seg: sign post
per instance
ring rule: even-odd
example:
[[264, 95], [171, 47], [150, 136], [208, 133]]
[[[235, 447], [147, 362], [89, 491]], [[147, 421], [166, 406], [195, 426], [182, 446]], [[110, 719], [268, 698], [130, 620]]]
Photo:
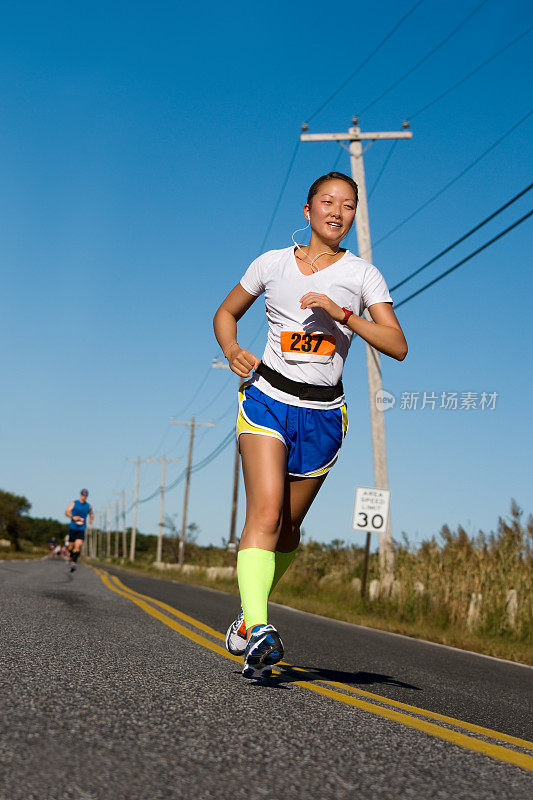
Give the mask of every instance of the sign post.
[[382, 534], [387, 530], [390, 502], [390, 491], [385, 489], [356, 487], [353, 519], [352, 526], [354, 530], [367, 531], [363, 568], [363, 573], [361, 585], [361, 597], [365, 598], [367, 577], [370, 542], [372, 532]]

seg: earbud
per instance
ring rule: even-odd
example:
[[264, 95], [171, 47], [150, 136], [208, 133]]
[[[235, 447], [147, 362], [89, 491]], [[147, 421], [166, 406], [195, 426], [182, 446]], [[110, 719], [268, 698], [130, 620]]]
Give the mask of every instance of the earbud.
[[[308, 260], [310, 260], [309, 257], [305, 251], [303, 251], [299, 244], [296, 242], [295, 237], [296, 233], [303, 231], [310, 227], [310, 217], [309, 212], [304, 212], [304, 215], [308, 222], [307, 226], [304, 228], [295, 230], [291, 236], [294, 247], [301, 251], [305, 255]], [[314, 263], [321, 255], [334, 255], [338, 254], [339, 250], [338, 248], [337, 251], [331, 252], [327, 251], [317, 254], [311, 262], [310, 265], [313, 272], [319, 272], [319, 267]]]

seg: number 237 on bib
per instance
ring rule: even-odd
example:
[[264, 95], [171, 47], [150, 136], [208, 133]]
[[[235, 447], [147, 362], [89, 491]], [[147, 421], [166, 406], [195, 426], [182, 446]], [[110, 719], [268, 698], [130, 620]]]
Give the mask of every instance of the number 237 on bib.
[[280, 335], [281, 351], [285, 360], [290, 361], [300, 361], [320, 363], [327, 363], [331, 361], [335, 352], [336, 341], [334, 335], [319, 333], [313, 333], [302, 331], [293, 331], [283, 330]]

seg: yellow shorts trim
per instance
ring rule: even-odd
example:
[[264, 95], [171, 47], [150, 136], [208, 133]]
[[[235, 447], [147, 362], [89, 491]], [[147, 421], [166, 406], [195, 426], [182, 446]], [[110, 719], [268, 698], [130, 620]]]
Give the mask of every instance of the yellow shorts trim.
[[243, 433], [268, 436], [280, 440], [287, 450], [286, 442], [283, 437], [278, 431], [262, 426], [258, 426], [252, 423], [247, 417], [242, 407], [245, 397], [244, 390], [250, 383], [243, 383], [239, 390], [239, 409], [236, 427], [237, 440]]

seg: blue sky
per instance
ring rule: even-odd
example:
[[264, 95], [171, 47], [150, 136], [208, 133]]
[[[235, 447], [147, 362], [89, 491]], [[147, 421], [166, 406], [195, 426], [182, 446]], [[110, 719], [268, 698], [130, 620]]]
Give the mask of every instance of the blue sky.
[[[343, 82], [410, 8], [412, 3], [333, 7], [311, 0], [305, 3], [182, 6], [174, 3], [21, 3], [5, 12], [0, 37], [2, 103], [0, 183], [3, 289], [1, 319], [4, 386], [0, 401], [0, 487], [28, 496], [35, 515], [58, 517], [80, 488], [87, 485], [94, 508], [104, 509], [120, 489], [133, 489], [133, 466], [124, 459], [165, 454], [184, 461], [168, 467], [168, 482], [179, 475], [186, 458], [186, 429], [168, 424], [171, 416], [219, 421], [198, 435], [194, 462], [206, 456], [233, 426], [234, 381], [226, 372], [209, 368], [218, 351], [210, 323], [216, 307], [258, 253], [303, 122]], [[531, 225], [528, 221], [469, 263], [397, 311], [411, 350], [402, 364], [383, 356], [383, 385], [399, 402], [385, 414], [393, 531], [416, 540], [436, 534], [443, 523], [491, 530], [513, 497], [530, 513], [531, 376]], [[467, 167], [530, 111], [531, 32], [422, 114], [416, 112], [533, 24], [527, 3], [487, 0], [454, 36], [407, 79], [361, 116], [362, 130], [396, 130], [411, 116], [413, 140], [398, 143], [370, 200], [371, 234], [376, 242]], [[454, 185], [374, 249], [373, 259], [391, 287], [530, 183], [533, 117], [529, 117]], [[351, 119], [449, 34], [478, 3], [424, 1], [361, 72], [310, 122], [311, 132], [347, 130]], [[309, 537], [357, 540], [350, 528], [355, 485], [373, 485], [367, 381], [363, 343], [355, 341], [344, 373], [351, 428], [341, 456], [304, 524]], [[310, 182], [333, 167], [349, 171], [348, 157], [336, 144], [301, 144], [265, 249], [288, 246], [293, 229], [302, 226], [302, 208]], [[229, 529], [232, 447], [192, 479], [189, 518], [200, 526], [200, 543], [219, 542]], [[530, 193], [412, 282], [392, 294], [398, 302], [530, 210]], [[401, 392], [498, 392], [494, 410], [400, 409]], [[263, 305], [260, 299], [239, 326], [239, 340], [260, 357], [264, 340]], [[392, 145], [378, 141], [364, 154], [368, 190], [373, 186]], [[159, 507], [157, 498], [139, 507], [139, 530], [155, 531]], [[141, 498], [159, 485], [159, 464], [142, 466]], [[167, 494], [167, 512], [182, 515], [183, 482]], [[345, 244], [357, 253], [354, 232]]]

